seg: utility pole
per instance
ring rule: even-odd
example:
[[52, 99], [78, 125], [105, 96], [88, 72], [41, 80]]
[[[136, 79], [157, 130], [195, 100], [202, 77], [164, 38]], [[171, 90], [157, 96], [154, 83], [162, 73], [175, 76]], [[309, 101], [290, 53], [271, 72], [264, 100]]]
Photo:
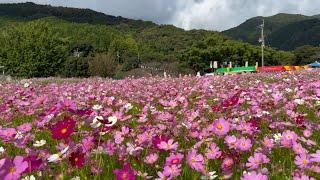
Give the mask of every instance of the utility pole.
[[119, 64], [120, 62], [120, 54], [118, 50], [117, 52], [117, 58]]
[[0, 69], [2, 69], [2, 74], [4, 77], [4, 66], [0, 66]]
[[261, 30], [261, 40], [260, 38], [261, 46], [261, 54], [262, 52], [261, 56], [262, 54], [262, 60], [261, 58], [262, 63], [262, 67], [264, 67], [264, 53], [265, 41], [264, 32], [264, 28], [265, 24], [264, 19], [262, 19], [263, 21], [262, 25], [260, 26]]

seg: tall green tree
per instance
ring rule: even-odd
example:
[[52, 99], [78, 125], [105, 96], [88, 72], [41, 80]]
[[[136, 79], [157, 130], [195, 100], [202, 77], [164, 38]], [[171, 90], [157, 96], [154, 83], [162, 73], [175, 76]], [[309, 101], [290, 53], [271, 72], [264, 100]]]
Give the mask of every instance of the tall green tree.
[[58, 75], [62, 69], [66, 58], [68, 54], [67, 48], [69, 43], [59, 36], [56, 30], [43, 21], [34, 21], [32, 22], [8, 27], [1, 32], [0, 41], [0, 60], [7, 70], [9, 74], [16, 76], [27, 77], [45, 77]]

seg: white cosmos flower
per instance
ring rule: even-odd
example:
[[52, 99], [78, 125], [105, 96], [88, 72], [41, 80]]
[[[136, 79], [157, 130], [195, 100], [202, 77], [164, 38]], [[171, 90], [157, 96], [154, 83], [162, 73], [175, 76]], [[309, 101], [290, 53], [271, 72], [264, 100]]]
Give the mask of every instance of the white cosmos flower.
[[18, 130], [15, 136], [15, 139], [22, 139], [23, 137], [23, 133], [19, 131]]
[[25, 83], [24, 84], [24, 88], [28, 88], [30, 85], [31, 84], [27, 82]]
[[95, 110], [99, 110], [102, 109], [102, 105], [94, 105], [92, 108]]
[[114, 123], [115, 125], [117, 121], [117, 117], [113, 116], [109, 116], [111, 117], [108, 117], [108, 122], [111, 124], [107, 124], [104, 126], [110, 127], [114, 125]]
[[285, 91], [289, 93], [293, 92], [293, 90], [289, 88], [286, 88]]
[[35, 147], [40, 147], [46, 144], [46, 140], [43, 140], [43, 139], [39, 141], [34, 141], [36, 142], [32, 145]]
[[101, 116], [96, 116], [93, 120], [91, 124], [89, 125], [93, 128], [97, 128], [101, 126], [103, 124], [98, 120], [103, 120], [103, 117]]
[[128, 103], [124, 106], [127, 111], [132, 109], [133, 107], [134, 106], [130, 103]]
[[21, 179], [22, 180], [35, 180], [35, 179], [34, 175], [29, 175], [31, 176], [27, 176]]
[[0, 154], [4, 153], [5, 151], [6, 150], [2, 147], [0, 147]]
[[211, 171], [213, 172], [209, 172], [207, 176], [201, 176], [201, 180], [213, 180], [217, 178], [218, 176], [217, 174], [216, 176], [216, 171]]
[[80, 180], [80, 177], [78, 176], [76, 176], [70, 179], [71, 180]]
[[278, 134], [274, 134], [273, 137], [275, 142], [277, 142], [281, 140], [282, 136], [282, 134], [280, 133], [276, 133]]
[[295, 103], [299, 105], [302, 105], [306, 102], [302, 99], [295, 99], [294, 102]]
[[56, 162], [62, 159], [60, 158], [59, 154], [52, 154], [54, 155], [50, 155], [48, 159], [47, 158], [48, 162]]
[[56, 154], [50, 155], [48, 159], [47, 158], [48, 162], [56, 162], [60, 160], [61, 160], [61, 156], [65, 154], [69, 149], [69, 146], [68, 146], [65, 148], [60, 152]]

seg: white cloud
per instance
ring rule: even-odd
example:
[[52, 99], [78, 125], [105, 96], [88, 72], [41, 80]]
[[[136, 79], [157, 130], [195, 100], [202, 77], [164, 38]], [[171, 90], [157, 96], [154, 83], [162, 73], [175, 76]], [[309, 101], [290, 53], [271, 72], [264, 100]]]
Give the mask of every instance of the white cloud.
[[[201, 29], [224, 30], [235, 26], [254, 16], [270, 16], [281, 12], [286, 13], [302, 14], [311, 15], [320, 13], [320, 0], [89, 0], [28, 0], [36, 3], [57, 5], [73, 7], [89, 8], [95, 10], [103, 12], [107, 14], [137, 19], [151, 20], [157, 23], [165, 24], [169, 23], [187, 29]], [[17, 0], [0, 0], [0, 3], [11, 2], [24, 2]]]

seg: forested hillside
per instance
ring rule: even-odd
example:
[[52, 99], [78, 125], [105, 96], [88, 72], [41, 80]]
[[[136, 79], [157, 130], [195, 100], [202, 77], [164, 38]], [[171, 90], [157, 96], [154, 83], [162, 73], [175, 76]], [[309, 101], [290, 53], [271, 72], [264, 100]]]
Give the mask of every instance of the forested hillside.
[[[183, 73], [193, 73], [197, 71], [201, 71], [209, 66], [210, 61], [215, 60], [221, 63], [232, 60], [235, 64], [242, 65], [248, 60], [252, 65], [261, 58], [259, 46], [255, 46], [244, 42], [230, 39], [218, 32], [202, 30], [186, 31], [171, 25], [157, 25], [153, 23], [110, 16], [90, 10], [47, 6], [30, 3], [22, 3], [18, 4], [0, 4], [0, 34], [0, 65], [4, 65], [7, 73], [16, 76], [27, 77], [54, 76], [79, 77], [97, 76], [121, 78], [127, 74], [133, 74], [137, 72], [145, 72], [139, 70], [141, 65], [150, 65], [162, 69], [168, 69], [176, 74]], [[267, 48], [266, 53], [266, 64], [293, 64], [296, 60], [296, 54]]]
[[250, 19], [238, 26], [229, 30], [222, 32], [227, 36], [254, 44], [259, 44], [260, 31], [259, 27], [262, 23], [262, 19], [266, 20], [265, 21], [265, 30], [266, 42], [269, 46], [285, 50], [292, 50], [300, 46], [309, 45], [318, 46], [320, 41], [320, 33], [319, 29], [320, 15], [311, 16], [307, 16], [298, 14], [285, 14], [283, 13], [268, 17], [255, 17]]

